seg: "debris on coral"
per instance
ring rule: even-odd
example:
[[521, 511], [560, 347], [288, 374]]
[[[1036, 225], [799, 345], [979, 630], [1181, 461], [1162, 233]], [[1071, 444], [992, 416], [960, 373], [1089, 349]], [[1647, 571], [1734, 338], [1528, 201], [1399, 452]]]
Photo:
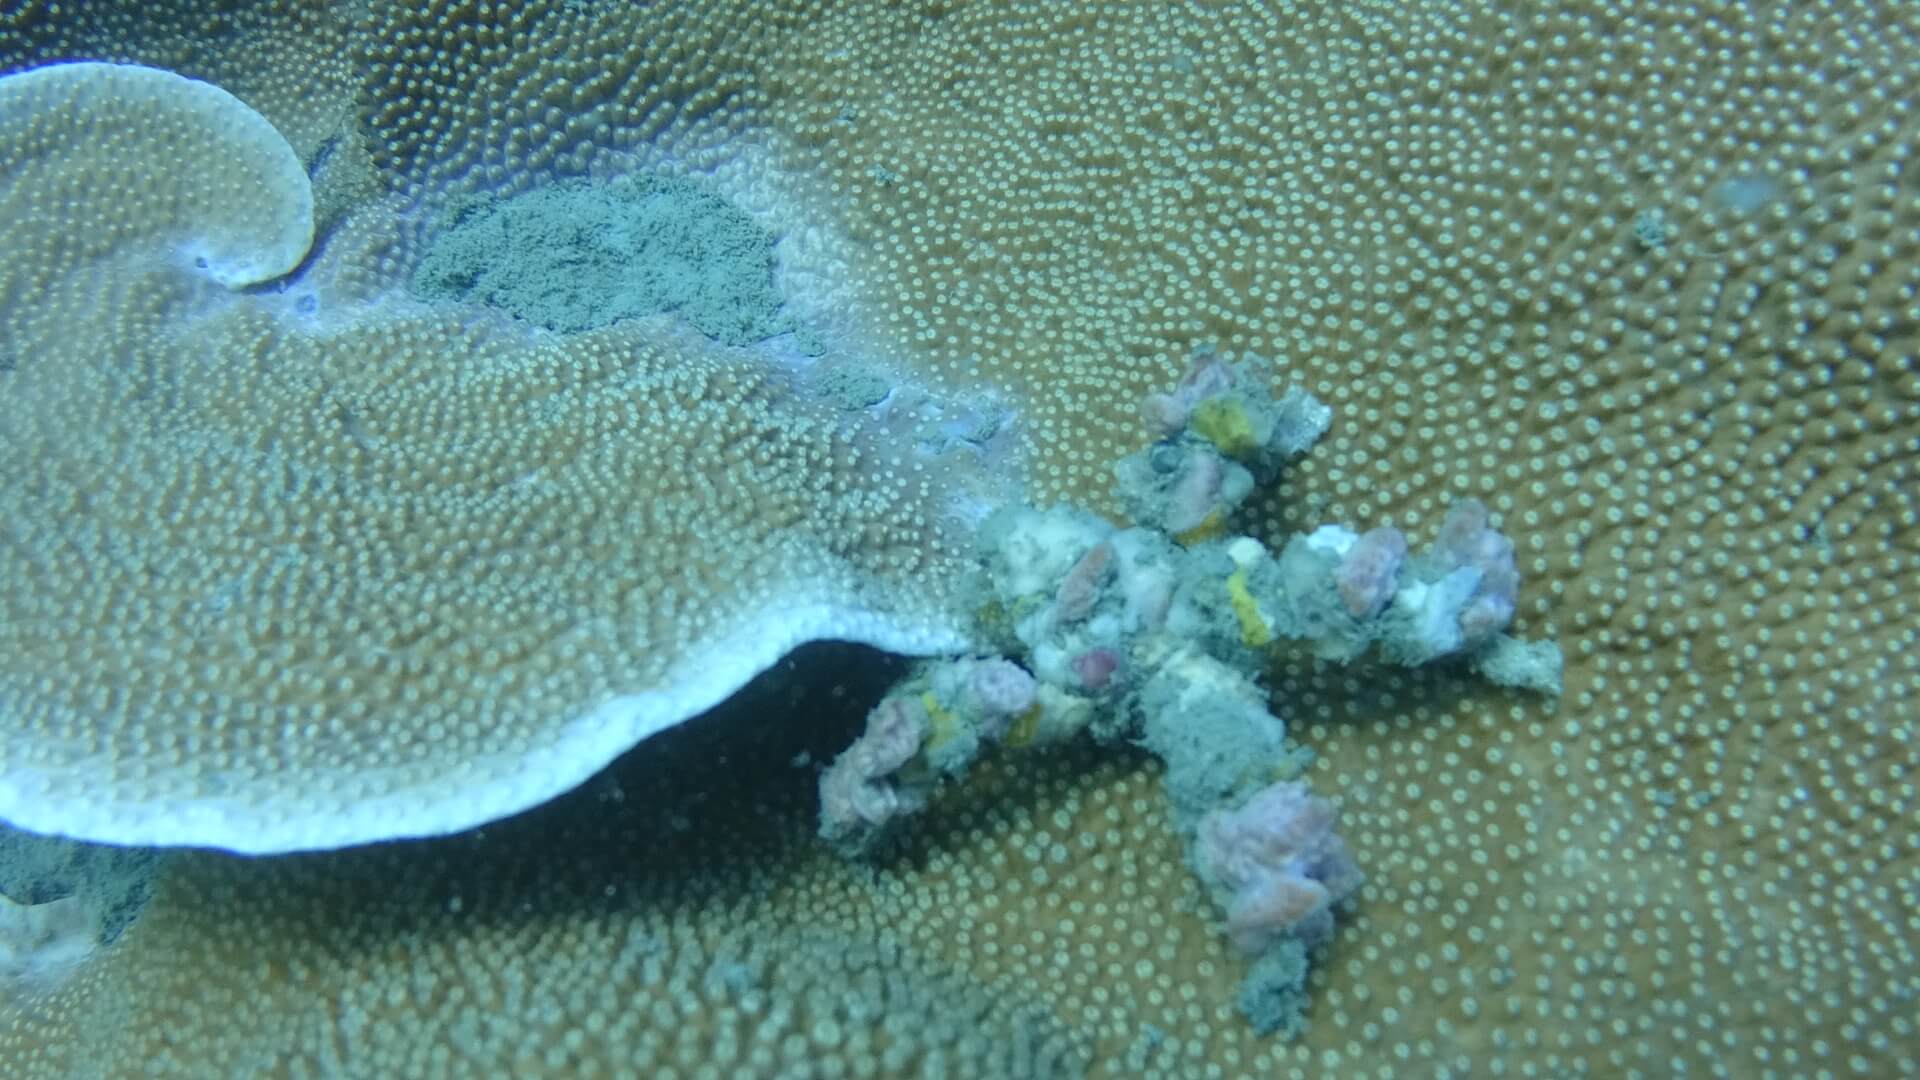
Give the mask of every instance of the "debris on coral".
[[110, 944], [133, 920], [151, 896], [153, 880], [164, 858], [162, 852], [150, 849], [88, 843], [67, 838], [37, 834], [0, 824], [0, 896], [32, 908], [71, 898], [79, 901], [91, 922], [98, 926], [101, 942]]
[[1475, 670], [1501, 684], [1558, 695], [1561, 658], [1557, 646], [1508, 637], [1519, 585], [1512, 544], [1476, 500], [1452, 505], [1433, 544], [1415, 555], [1399, 529], [1328, 525], [1288, 539], [1277, 555], [1252, 537], [1230, 535], [1231, 514], [1249, 494], [1326, 432], [1331, 411], [1298, 387], [1273, 395], [1273, 373], [1257, 359], [1234, 365], [1203, 351], [1174, 392], [1150, 396], [1143, 409], [1160, 440], [1117, 465], [1118, 493], [1137, 523], [1124, 529], [1078, 507], [1004, 506], [976, 535], [979, 632], [1006, 656], [926, 661], [870, 714], [866, 733], [821, 776], [822, 835], [850, 854], [870, 855], [900, 821], [926, 807], [939, 780], [958, 777], [992, 745], [1025, 746], [1089, 733], [1098, 740], [1142, 745], [1166, 762], [1164, 783], [1191, 867], [1223, 915], [1225, 933], [1253, 965], [1241, 995], [1241, 1009], [1260, 1032], [1297, 1030], [1304, 1014], [1303, 986], [1312, 951], [1331, 939], [1336, 907], [1359, 889], [1362, 874], [1336, 831], [1336, 810], [1299, 779], [1311, 756], [1292, 742], [1258, 682], [1279, 641], [1300, 641], [1319, 657], [1344, 664], [1374, 647], [1391, 662], [1412, 666], [1463, 656]]
[[822, 837], [857, 850], [865, 847], [896, 818], [920, 810], [927, 798], [923, 787], [897, 775], [920, 752], [931, 724], [924, 708], [911, 696], [899, 694], [888, 697], [868, 715], [865, 733], [824, 772], [820, 781]]
[[33, 999], [59, 989], [96, 951], [115, 942], [147, 904], [163, 855], [155, 850], [95, 844], [28, 832], [0, 823], [0, 1005]]
[[1228, 934], [1239, 952], [1258, 957], [1285, 936], [1295, 936], [1312, 946], [1332, 937], [1332, 905], [1349, 895], [1360, 885], [1361, 876], [1344, 842], [1333, 830], [1336, 814], [1329, 803], [1313, 795], [1305, 783], [1290, 781], [1271, 784], [1237, 807], [1212, 810], [1199, 824], [1193, 854], [1194, 868], [1226, 913]]
[[43, 903], [26, 904], [0, 895], [0, 999], [28, 996], [54, 989], [82, 965], [100, 944], [100, 928], [91, 910], [78, 898], [71, 896]]
[[1117, 493], [1130, 516], [1141, 525], [1157, 528], [1184, 543], [1220, 536], [1226, 528], [1228, 518], [1261, 482], [1268, 482], [1286, 460], [1304, 453], [1325, 433], [1332, 411], [1298, 387], [1275, 399], [1267, 364], [1254, 360], [1231, 366], [1210, 350], [1197, 353], [1188, 372], [1173, 393], [1150, 395], [1142, 409], [1161, 440], [1121, 460], [1117, 467]]
[[[924, 662], [869, 713], [864, 734], [823, 772], [820, 782], [822, 837], [850, 855], [875, 851], [899, 822], [924, 808], [939, 777], [960, 775], [990, 744], [1006, 740], [1011, 726], [1038, 710], [1038, 687], [1030, 674], [1007, 659], [964, 658]], [[1032, 741], [1034, 730], [1022, 733], [1020, 741]]]

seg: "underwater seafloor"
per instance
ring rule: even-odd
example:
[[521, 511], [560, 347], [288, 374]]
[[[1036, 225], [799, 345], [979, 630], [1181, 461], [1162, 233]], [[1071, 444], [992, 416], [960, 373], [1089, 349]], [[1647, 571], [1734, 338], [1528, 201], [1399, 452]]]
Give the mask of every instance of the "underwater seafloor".
[[0, 1076], [646, 1077], [1906, 1076], [1920, 1073], [1920, 189], [1920, 7], [1904, 3], [618, 2], [614, 0], [0, 4]]

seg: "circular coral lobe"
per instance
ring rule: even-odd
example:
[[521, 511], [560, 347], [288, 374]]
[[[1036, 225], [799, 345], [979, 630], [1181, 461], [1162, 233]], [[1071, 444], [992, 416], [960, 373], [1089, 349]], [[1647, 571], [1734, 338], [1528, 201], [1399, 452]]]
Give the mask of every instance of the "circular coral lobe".
[[306, 172], [283, 136], [253, 109], [220, 87], [155, 68], [96, 61], [43, 66], [0, 79], [0, 154], [10, 181], [0, 199], [0, 218], [6, 221], [8, 262], [23, 260], [53, 274], [77, 261], [127, 250], [165, 251], [231, 289], [285, 276], [301, 263], [313, 242], [313, 197]]

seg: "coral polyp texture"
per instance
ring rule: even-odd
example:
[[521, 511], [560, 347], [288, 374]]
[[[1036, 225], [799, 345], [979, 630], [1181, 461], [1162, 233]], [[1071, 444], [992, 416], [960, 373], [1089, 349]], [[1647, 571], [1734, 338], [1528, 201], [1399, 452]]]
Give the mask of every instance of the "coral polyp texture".
[[[447, 1077], [487, 1074], [656, 1078], [843, 1076], [1072, 1078], [1087, 1072], [1090, 1044], [1035, 993], [985, 981], [919, 942], [834, 919], [795, 890], [814, 880], [852, 882], [844, 866], [808, 838], [812, 778], [788, 759], [821, 743], [803, 723], [756, 731], [752, 722], [769, 708], [806, 718], [844, 692], [864, 693], [860, 670], [877, 658], [841, 646], [803, 652], [809, 670], [843, 679], [764, 678], [720, 710], [720, 724], [677, 727], [569, 797], [459, 837], [256, 860], [210, 852], [175, 852], [155, 877], [152, 902], [120, 939], [86, 964], [60, 972], [58, 989], [12, 982], [20, 946], [33, 941], [46, 969], [59, 960], [58, 907], [27, 928], [0, 902], [0, 1056], [9, 1077], [287, 1074]], [[749, 796], [736, 801], [709, 766], [722, 757]]]
[[[0, 144], [7, 148], [8, 190], [2, 212], [8, 227], [7, 290], [24, 298], [58, 287], [58, 276], [97, 260], [137, 257], [177, 261], [232, 289], [255, 284], [290, 273], [306, 255], [313, 236], [313, 199], [306, 172], [283, 136], [259, 114], [219, 87], [164, 71], [129, 65], [75, 63], [52, 65], [9, 77], [4, 84], [6, 111], [0, 115]], [[97, 213], [106, 196], [119, 200], [111, 214]], [[29, 340], [16, 340], [12, 347], [24, 350]]]
[[[808, 737], [756, 770], [736, 744], [706, 746], [657, 784], [642, 755], [710, 725], [683, 724], [638, 748], [627, 786], [583, 789], [548, 810], [586, 823], [520, 859], [474, 837], [265, 863], [198, 854], [169, 865], [128, 929], [0, 1017], [0, 1073], [224, 1073], [269, 1060], [291, 1073], [456, 1074], [475, 1046], [519, 1074], [847, 1075], [1408, 1076], [1896, 1076], [1920, 1073], [1920, 729], [1920, 106], [1920, 7], [1902, 0], [1267, 3], [436, 0], [24, 4], [0, 12], [0, 71], [87, 59], [143, 64], [225, 88], [278, 130], [312, 181], [316, 244], [293, 274], [237, 293], [135, 236], [172, 173], [149, 161], [106, 192], [38, 202], [12, 182], [18, 162], [91, 143], [74, 132], [6, 150], [0, 197], [81, 223], [7, 259], [0, 361], [7, 589], [0, 601], [5, 762], [45, 774], [94, 762], [84, 799], [17, 796], [0, 818], [100, 836], [116, 802], [164, 811], [170, 793], [294, 838], [297, 820], [424, 820], [379, 798], [401, 769], [477, 792], [561, 788], [532, 727], [737, 630], [772, 656], [772, 584], [861, 582], [864, 609], [902, 614], [971, 561], [941, 516], [1013, 501], [1128, 516], [1111, 468], [1166, 432], [1195, 422], [1182, 382], [1197, 351], [1259, 357], [1331, 412], [1314, 450], [1249, 492], [1225, 533], [1317, 573], [1329, 626], [1392, 619], [1410, 581], [1455, 615], [1405, 625], [1433, 647], [1504, 607], [1507, 561], [1520, 582], [1505, 639], [1411, 668], [1376, 638], [1351, 658], [1276, 632], [1254, 686], [1300, 750], [1299, 773], [1363, 876], [1304, 969], [1277, 949], [1252, 962], [1224, 931], [1238, 897], [1279, 900], [1287, 871], [1207, 879], [1160, 755], [1073, 739], [1011, 752], [1020, 717], [952, 784], [914, 771], [994, 727], [981, 704], [952, 742], [934, 715], [903, 771], [875, 756], [846, 791], [903, 795], [894, 859], [850, 865], [818, 842], [818, 779], [898, 675], [798, 704], [775, 695], [710, 723]], [[467, 299], [411, 299], [407, 286], [460, 206], [639, 175], [701, 184], [768, 230], [781, 311], [818, 332], [818, 355], [778, 341], [727, 347], [672, 313], [559, 335]], [[1187, 442], [1145, 498], [1199, 528], [1239, 484]], [[1097, 619], [1121, 570], [1152, 557], [1117, 541], [1059, 564], [1051, 598]], [[851, 942], [880, 942], [902, 981], [822, 1004], [808, 963]], [[1248, 605], [1224, 584], [1241, 566], [1227, 550], [1202, 628], [1261, 629], [1264, 562], [1246, 547]], [[552, 634], [611, 595], [636, 597], [636, 640], [602, 652]], [[1030, 673], [1124, 692], [1128, 656], [1093, 642]], [[1451, 510], [1473, 503], [1511, 544], [1435, 544]], [[1018, 484], [947, 476], [939, 447], [1017, 469]], [[1302, 1002], [1297, 1032], [1259, 1036], [1252, 1013]], [[702, 980], [745, 937], [780, 955]], [[823, 578], [779, 545], [798, 536], [836, 551]], [[1565, 653], [1557, 704], [1536, 650], [1549, 640]], [[926, 1019], [957, 1000], [968, 1035]], [[670, 837], [719, 863], [659, 856]], [[260, 676], [282, 697], [221, 694]], [[1268, 813], [1228, 836], [1281, 835]], [[767, 469], [833, 492], [761, 484]], [[355, 704], [404, 723], [359, 727]], [[594, 815], [656, 798], [660, 813]]]
[[[534, 804], [576, 784], [637, 740], [711, 706], [800, 642], [834, 636], [911, 652], [952, 647], [963, 639], [942, 607], [944, 492], [939, 464], [876, 442], [878, 422], [807, 395], [782, 371], [657, 318], [560, 338], [403, 300], [352, 297], [325, 252], [288, 288], [239, 294], [230, 288], [293, 271], [306, 254], [313, 204], [305, 173], [269, 124], [228, 94], [178, 75], [123, 65], [73, 64], [35, 69], [3, 79], [6, 342], [4, 607], [0, 675], [8, 734], [0, 754], [0, 815], [26, 827], [96, 840], [280, 850], [455, 830]], [[360, 253], [338, 233], [333, 251]]]

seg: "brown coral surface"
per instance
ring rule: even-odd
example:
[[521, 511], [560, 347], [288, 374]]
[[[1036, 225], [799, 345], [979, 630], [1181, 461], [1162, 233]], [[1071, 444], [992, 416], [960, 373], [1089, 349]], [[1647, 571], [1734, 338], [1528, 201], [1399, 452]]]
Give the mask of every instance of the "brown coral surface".
[[[305, 160], [332, 146], [315, 188], [323, 227], [387, 198], [421, 206], [665, 163], [714, 173], [753, 211], [820, 230], [835, 348], [880, 357], [949, 390], [1005, 395], [1032, 492], [1098, 503], [1112, 462], [1144, 439], [1136, 403], [1173, 386], [1196, 345], [1263, 354], [1335, 409], [1333, 431], [1259, 503], [1264, 538], [1328, 520], [1431, 536], [1447, 504], [1478, 497], [1517, 546], [1520, 633], [1559, 640], [1568, 662], [1559, 706], [1491, 692], [1449, 672], [1330, 668], [1282, 655], [1272, 674], [1274, 708], [1319, 755], [1308, 779], [1335, 803], [1366, 880], [1315, 970], [1308, 1030], [1294, 1042], [1257, 1040], [1231, 1006], [1240, 969], [1181, 859], [1151, 767], [1082, 750], [1000, 760], [936, 803], [911, 856], [869, 875], [809, 847], [804, 768], [783, 800], [776, 770], [702, 747], [691, 779], [620, 797], [674, 800], [603, 834], [584, 824], [530, 862], [471, 839], [260, 864], [197, 855], [174, 863], [144, 917], [64, 990], [0, 1014], [0, 1064], [29, 1077], [147, 1063], [183, 1073], [455, 1074], [464, 1053], [570, 1076], [672, 1060], [682, 1075], [1096, 1074], [1169, 1076], [1886, 1076], [1919, 1073], [1920, 814], [1920, 191], [1913, 174], [1920, 8], [1904, 2], [1221, 3], [411, 3], [231, 5], [174, 0], [149, 6], [17, 4], [0, 21], [6, 64], [85, 55], [151, 63], [223, 85], [272, 120]], [[818, 721], [824, 754], [850, 743], [869, 696], [795, 703], [770, 730]], [[401, 280], [413, 249], [401, 239], [345, 270], [364, 294]], [[873, 980], [872, 993], [820, 1004], [819, 970]], [[719, 851], [669, 858], [675, 812]], [[466, 348], [415, 323], [395, 348]], [[465, 1013], [513, 1027], [490, 1034], [432, 1022]], [[189, 1008], [185, 985], [251, 1011]], [[889, 1015], [927, 1036], [896, 1051]]]

